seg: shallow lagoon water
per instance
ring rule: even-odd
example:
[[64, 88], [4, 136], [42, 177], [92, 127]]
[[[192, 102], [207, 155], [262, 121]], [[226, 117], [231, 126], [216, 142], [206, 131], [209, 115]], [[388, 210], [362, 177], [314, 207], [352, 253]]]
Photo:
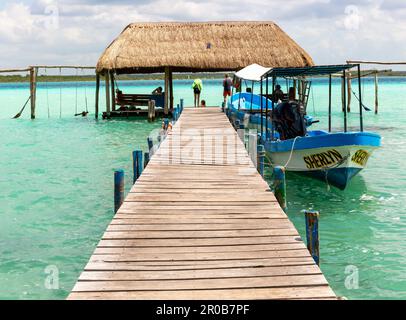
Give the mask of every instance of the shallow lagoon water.
[[[144, 120], [95, 121], [92, 115], [87, 118], [74, 118], [72, 114], [86, 110], [86, 95], [89, 112], [93, 113], [94, 83], [40, 83], [38, 90], [38, 108], [36, 121], [29, 120], [29, 105], [19, 120], [11, 119], [20, 109], [29, 95], [28, 84], [0, 84], [0, 171], [0, 299], [64, 299], [70, 291], [113, 215], [113, 170], [122, 167], [126, 172], [126, 191], [130, 188], [132, 164], [131, 151], [146, 147], [146, 139], [150, 132], [159, 127], [159, 122], [151, 124]], [[293, 174], [287, 176], [288, 214], [303, 237], [304, 235], [304, 219], [302, 210], [312, 208], [320, 211], [320, 233], [321, 267], [332, 287], [338, 295], [351, 299], [406, 298], [406, 215], [404, 203], [406, 199], [406, 176], [403, 164], [406, 156], [406, 115], [406, 78], [385, 78], [380, 81], [380, 114], [364, 113], [366, 128], [383, 135], [383, 146], [370, 159], [367, 167], [344, 192], [328, 186], [324, 183]], [[308, 111], [321, 121], [315, 128], [325, 129], [327, 125], [327, 80], [318, 78], [313, 84]], [[202, 98], [210, 105], [221, 105], [221, 80], [205, 80]], [[149, 92], [162, 83], [157, 80], [119, 83], [124, 92]], [[184, 97], [186, 106], [192, 104], [191, 81], [175, 81], [175, 102]], [[48, 290], [45, 285], [48, 274], [44, 272], [48, 266], [55, 266], [59, 273], [59, 290]], [[338, 131], [342, 125], [338, 82], [334, 82], [334, 126]], [[367, 79], [363, 85], [366, 106], [373, 108], [373, 79]], [[353, 96], [349, 125], [354, 128], [358, 126], [357, 101]], [[352, 289], [348, 287], [348, 277], [354, 270], [358, 270], [359, 286]], [[266, 178], [271, 182], [269, 171]]]

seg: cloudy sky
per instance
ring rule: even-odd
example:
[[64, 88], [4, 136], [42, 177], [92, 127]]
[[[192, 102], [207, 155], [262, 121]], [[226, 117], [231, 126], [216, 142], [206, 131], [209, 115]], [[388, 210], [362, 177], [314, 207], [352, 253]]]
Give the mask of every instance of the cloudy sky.
[[358, 59], [406, 61], [406, 0], [267, 0], [242, 0], [238, 1], [210, 0], [104, 0], [0, 0], [0, 68], [45, 64], [71, 64], [94, 65], [104, 49], [121, 31], [129, 22], [156, 21], [265, 20], [273, 20], [305, 49], [314, 59], [317, 64], [341, 63], [349, 59]]

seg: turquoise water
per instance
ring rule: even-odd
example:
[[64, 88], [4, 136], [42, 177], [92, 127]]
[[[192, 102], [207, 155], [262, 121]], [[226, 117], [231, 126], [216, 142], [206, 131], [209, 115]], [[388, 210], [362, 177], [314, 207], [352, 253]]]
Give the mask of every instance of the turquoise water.
[[[86, 110], [86, 100], [91, 114], [94, 107], [94, 83], [55, 83], [38, 85], [37, 120], [29, 121], [29, 105], [19, 120], [11, 119], [20, 109], [29, 95], [28, 84], [0, 84], [0, 169], [0, 299], [64, 299], [70, 291], [113, 215], [112, 179], [114, 168], [123, 168], [126, 172], [126, 187], [129, 191], [132, 169], [131, 152], [136, 149], [146, 149], [146, 139], [149, 133], [158, 127], [160, 123], [150, 124], [144, 120], [130, 121], [95, 121], [93, 115], [86, 118], [74, 118], [72, 114]], [[312, 208], [320, 211], [320, 233], [321, 267], [336, 293], [351, 299], [406, 298], [406, 253], [405, 222], [406, 178], [402, 163], [406, 156], [405, 137], [406, 78], [391, 78], [380, 81], [380, 114], [365, 113], [365, 127], [382, 134], [384, 146], [371, 157], [367, 169], [357, 176], [345, 192], [328, 188], [325, 183], [290, 174], [287, 179], [289, 215], [300, 232], [304, 236], [304, 220], [302, 210]], [[327, 81], [315, 79], [308, 111], [322, 122], [315, 127], [323, 129], [327, 127]], [[221, 101], [221, 80], [205, 80], [202, 97], [210, 105], [219, 105]], [[121, 82], [120, 87], [126, 92], [149, 92], [163, 83], [157, 81]], [[186, 105], [192, 105], [191, 81], [175, 81], [175, 102], [184, 97]], [[59, 273], [59, 290], [48, 290], [45, 285], [48, 274], [44, 272], [48, 266], [55, 266]], [[342, 126], [338, 83], [334, 84], [334, 123], [337, 130]], [[358, 270], [359, 280], [358, 289], [346, 288], [346, 268], [353, 271]], [[373, 80], [369, 79], [363, 85], [366, 105], [373, 109]], [[353, 98], [352, 112], [349, 121], [351, 127], [358, 126], [357, 101]], [[104, 110], [103, 98], [100, 110]]]

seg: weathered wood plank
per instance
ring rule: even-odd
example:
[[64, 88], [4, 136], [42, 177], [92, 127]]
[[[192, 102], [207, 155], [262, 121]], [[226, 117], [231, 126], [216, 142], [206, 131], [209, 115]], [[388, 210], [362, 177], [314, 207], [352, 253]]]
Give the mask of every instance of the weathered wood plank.
[[75, 292], [70, 295], [68, 299], [77, 300], [95, 299], [108, 300], [149, 300], [215, 300], [259, 300], [278, 299], [282, 300], [293, 299], [314, 299], [337, 298], [328, 285], [322, 286], [312, 286], [294, 287], [272, 288], [238, 289], [216, 290], [199, 290], [177, 291], [128, 291], [102, 292]]
[[289, 276], [291, 275], [267, 277], [265, 276], [259, 278], [255, 277], [220, 279], [172, 280], [161, 281], [157, 280], [141, 281], [132, 280], [124, 281], [78, 281], [72, 292], [83, 291], [137, 291], [160, 290], [194, 290], [215, 289], [260, 288], [290, 287], [301, 286], [312, 286], [328, 285], [323, 275], [312, 275]]
[[275, 236], [271, 237], [252, 237], [220, 238], [210, 238], [192, 239], [188, 239], [186, 243], [184, 239], [102, 239], [99, 245], [103, 246], [106, 244], [110, 244], [119, 242], [126, 243], [127, 246], [154, 247], [182, 247], [186, 245], [191, 246], [202, 246], [243, 245], [259, 244], [290, 243], [294, 243], [301, 242], [301, 238], [298, 236]]
[[182, 280], [199, 279], [213, 279], [232, 278], [272, 276], [295, 275], [312, 275], [310, 274], [321, 275], [321, 270], [314, 265], [306, 266], [287, 266], [283, 268], [279, 267], [268, 267], [258, 268], [252, 267], [244, 268], [222, 269], [208, 270], [191, 270], [186, 271], [182, 270], [172, 271], [93, 271], [87, 271], [83, 272], [79, 279], [81, 281], [116, 281], [139, 280], [171, 280], [178, 279]]
[[105, 254], [109, 255], [114, 254], [124, 254], [147, 253], [202, 253], [225, 252], [243, 252], [258, 251], [263, 250], [265, 251], [280, 250], [306, 249], [304, 244], [299, 242], [258, 245], [225, 246], [194, 246], [172, 247], [163, 247], [165, 246], [154, 247], [126, 246], [122, 241], [114, 246], [104, 246], [101, 244], [95, 249], [94, 254]]

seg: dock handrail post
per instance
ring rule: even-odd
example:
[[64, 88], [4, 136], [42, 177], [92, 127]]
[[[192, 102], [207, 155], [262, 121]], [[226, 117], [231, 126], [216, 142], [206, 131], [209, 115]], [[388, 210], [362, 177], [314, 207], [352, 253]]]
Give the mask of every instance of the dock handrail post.
[[116, 170], [114, 174], [114, 209], [116, 214], [124, 201], [124, 170], [119, 169], [121, 170]]
[[167, 131], [169, 127], [169, 118], [164, 118], [164, 127], [165, 131]]
[[133, 184], [135, 184], [135, 183], [141, 175], [143, 170], [143, 154], [141, 150], [138, 150], [133, 152]]
[[320, 261], [319, 246], [319, 234], [318, 230], [319, 212], [317, 211], [305, 210], [306, 233], [307, 247], [309, 251], [317, 265], [319, 265]]
[[273, 180], [274, 193], [276, 198], [277, 199], [280, 206], [285, 212], [287, 208], [286, 193], [286, 183], [285, 172], [285, 168], [281, 166], [275, 166], [273, 172], [274, 179]]
[[243, 124], [239, 124], [238, 130], [237, 131], [238, 135], [243, 143], [245, 144], [245, 125]]
[[264, 147], [262, 144], [258, 144], [260, 145], [257, 145], [257, 167], [258, 171], [263, 178], [264, 176], [264, 167], [265, 151]]
[[249, 153], [250, 157], [254, 164], [257, 169], [257, 161], [258, 163], [257, 154], [257, 135], [252, 133], [249, 133], [248, 138], [248, 145]]
[[154, 144], [153, 139], [152, 137], [148, 137], [147, 140], [149, 155], [150, 160], [154, 154]]
[[155, 100], [149, 100], [148, 103], [148, 120], [149, 122], [153, 122], [155, 119]]
[[240, 126], [240, 121], [241, 120], [237, 119], [235, 121], [235, 129], [237, 129], [237, 131]]
[[180, 109], [182, 113], [184, 109], [184, 99], [180, 99]]
[[144, 169], [146, 168], [148, 164], [150, 159], [149, 154], [149, 152], [146, 152], [144, 155]]

